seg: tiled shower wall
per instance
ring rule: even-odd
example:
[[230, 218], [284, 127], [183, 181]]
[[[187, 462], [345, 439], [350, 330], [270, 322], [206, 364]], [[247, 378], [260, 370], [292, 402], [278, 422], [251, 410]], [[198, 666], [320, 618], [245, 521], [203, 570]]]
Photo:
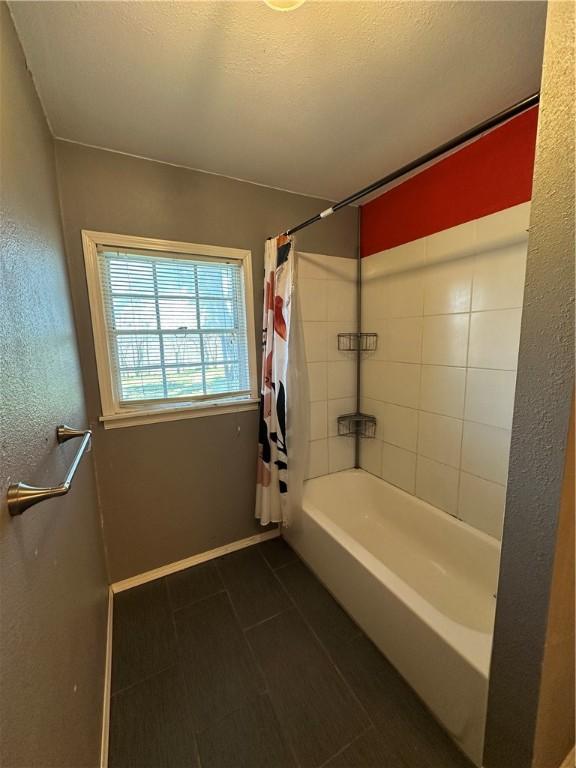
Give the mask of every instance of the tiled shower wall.
[[377, 440], [362, 440], [361, 467], [497, 538], [501, 535], [505, 498], [524, 282], [529, 204], [523, 204], [363, 259], [363, 330], [378, 332], [378, 351], [365, 355], [362, 365], [362, 411], [377, 416]]
[[300, 294], [309, 382], [310, 406], [309, 426], [310, 442], [308, 477], [313, 477], [350, 468], [354, 465], [354, 439], [337, 436], [337, 416], [355, 410], [356, 371], [354, 354], [337, 351], [337, 333], [350, 332], [356, 330], [356, 261], [351, 259], [314, 254], [300, 253], [298, 265], [298, 283]]

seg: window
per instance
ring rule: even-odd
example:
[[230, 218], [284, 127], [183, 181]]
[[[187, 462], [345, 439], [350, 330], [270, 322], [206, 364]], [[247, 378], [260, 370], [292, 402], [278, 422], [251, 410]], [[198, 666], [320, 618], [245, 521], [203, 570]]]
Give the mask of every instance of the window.
[[246, 251], [83, 231], [83, 240], [104, 424], [109, 427], [256, 407], [255, 359], [250, 252]]

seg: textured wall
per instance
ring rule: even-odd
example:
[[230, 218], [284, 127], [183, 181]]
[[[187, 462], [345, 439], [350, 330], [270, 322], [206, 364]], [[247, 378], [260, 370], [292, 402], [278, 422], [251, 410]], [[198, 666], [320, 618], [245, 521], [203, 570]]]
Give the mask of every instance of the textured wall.
[[213, 171], [301, 192], [342, 198], [535, 90], [539, 84], [546, 3], [542, 2], [306, 2], [294, 13], [273, 12], [262, 2], [240, 0], [177, 2], [15, 2], [13, 13], [56, 136]]
[[565, 2], [550, 2], [548, 15], [525, 290], [502, 553], [490, 685], [485, 761], [487, 768], [527, 768], [531, 765], [548, 615], [549, 600], [574, 374], [574, 4]]
[[[57, 141], [57, 159], [68, 260], [90, 424], [94, 428], [96, 465], [111, 579], [116, 581], [256, 533], [259, 529], [253, 517], [257, 426], [257, 412], [251, 412], [169, 422], [104, 431], [97, 420], [101, 412], [80, 232], [82, 228], [102, 231], [251, 249], [253, 260], [256, 336], [260, 339], [264, 239], [326, 208], [328, 202], [162, 164]], [[303, 231], [296, 241], [299, 250], [354, 258], [357, 238], [357, 209], [348, 209]]]
[[82, 463], [70, 495], [28, 510], [21, 518], [10, 519], [3, 502], [9, 481], [49, 484], [60, 482], [77, 445], [56, 446], [54, 429], [62, 421], [81, 428], [86, 422], [75, 336], [70, 307], [55, 174], [53, 144], [5, 3], [0, 4], [2, 68], [1, 108], [2, 214], [0, 327], [0, 406], [1, 457], [0, 466], [0, 647], [1, 755], [5, 768], [76, 768], [98, 765], [99, 756], [105, 645], [107, 588], [91, 456]]
[[573, 404], [571, 424], [566, 456], [561, 507], [556, 538], [556, 548], [546, 638], [546, 645], [543, 662], [534, 754], [533, 768], [547, 768], [551, 765], [558, 766], [575, 744], [575, 514], [575, 429]]

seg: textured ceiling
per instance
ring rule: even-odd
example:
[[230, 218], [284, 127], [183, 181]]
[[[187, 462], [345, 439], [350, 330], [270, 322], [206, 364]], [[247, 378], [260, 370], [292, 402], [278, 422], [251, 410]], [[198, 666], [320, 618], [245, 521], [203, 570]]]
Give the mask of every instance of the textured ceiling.
[[11, 2], [10, 8], [43, 104], [55, 136], [331, 199], [343, 197], [539, 88], [546, 6], [539, 2], [311, 2], [290, 13], [276, 13], [259, 0], [239, 2]]

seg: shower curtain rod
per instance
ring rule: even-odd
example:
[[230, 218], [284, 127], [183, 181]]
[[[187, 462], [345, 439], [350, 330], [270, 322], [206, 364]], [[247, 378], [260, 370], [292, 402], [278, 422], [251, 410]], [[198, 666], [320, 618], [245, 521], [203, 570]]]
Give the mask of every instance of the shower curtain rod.
[[539, 103], [539, 91], [518, 102], [432, 150], [364, 188], [334, 204], [334, 205], [286, 231], [282, 234], [288, 236], [301, 230], [316, 222], [328, 217], [340, 209], [349, 205], [419, 167], [437, 158], [462, 144], [475, 138], [487, 131], [533, 107]]

